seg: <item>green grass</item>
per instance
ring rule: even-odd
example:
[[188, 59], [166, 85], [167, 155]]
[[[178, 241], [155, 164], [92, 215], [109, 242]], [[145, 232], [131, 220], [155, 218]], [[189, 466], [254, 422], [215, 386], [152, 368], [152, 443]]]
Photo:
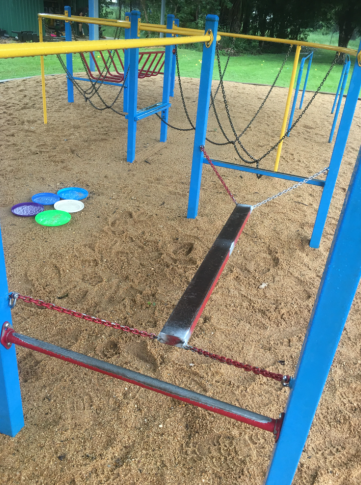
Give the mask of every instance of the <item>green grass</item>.
[[[259, 55], [242, 54], [231, 57], [224, 80], [247, 83], [272, 84], [283, 61], [285, 54], [265, 54]], [[5, 79], [40, 75], [40, 60], [36, 58], [19, 58], [15, 59], [0, 59], [0, 80]], [[332, 51], [315, 50], [307, 90], [316, 90], [330, 66], [335, 55]], [[199, 78], [201, 66], [201, 51], [179, 48], [179, 54], [181, 77]], [[321, 91], [330, 92], [336, 92], [342, 68], [340, 65], [335, 65]], [[288, 87], [291, 74], [294, 54], [293, 50], [276, 85], [278, 86]], [[45, 61], [45, 74], [58, 74], [64, 73], [56, 56], [46, 56]], [[337, 35], [323, 35], [316, 31], [309, 36], [308, 41], [334, 45], [337, 45]], [[84, 71], [79, 55], [74, 55], [74, 72]], [[349, 47], [357, 49], [360, 39], [349, 42]], [[217, 63], [215, 63], [214, 74], [214, 79], [219, 79]], [[221, 63], [223, 68], [227, 59], [227, 55], [221, 54]], [[303, 78], [304, 78], [307, 64], [306, 63]]]

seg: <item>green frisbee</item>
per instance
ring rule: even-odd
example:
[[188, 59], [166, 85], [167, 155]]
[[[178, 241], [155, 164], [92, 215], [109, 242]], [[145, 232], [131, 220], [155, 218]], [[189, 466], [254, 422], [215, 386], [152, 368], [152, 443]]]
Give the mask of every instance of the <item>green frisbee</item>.
[[40, 225], [52, 227], [59, 226], [66, 224], [71, 220], [71, 214], [64, 211], [58, 210], [49, 210], [40, 213], [35, 217], [35, 221]]

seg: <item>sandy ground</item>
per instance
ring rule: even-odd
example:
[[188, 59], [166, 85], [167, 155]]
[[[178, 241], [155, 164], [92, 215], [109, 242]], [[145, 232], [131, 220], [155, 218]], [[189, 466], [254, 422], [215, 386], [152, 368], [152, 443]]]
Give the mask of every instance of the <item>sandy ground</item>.
[[[127, 121], [109, 111], [96, 111], [76, 93], [74, 105], [67, 104], [65, 76], [47, 77], [48, 125], [43, 125], [40, 78], [9, 82], [1, 85], [1, 191], [0, 213], [10, 289], [86, 313], [158, 333], [234, 207], [210, 167], [205, 167], [198, 219], [185, 218], [194, 134], [170, 131], [166, 145], [159, 142], [160, 121], [154, 117], [139, 122], [136, 163], [126, 163]], [[26, 426], [14, 439], [0, 435], [0, 484], [183, 484], [261, 485], [275, 443], [272, 434], [33, 352], [17, 349]], [[320, 250], [310, 249], [309, 242], [321, 192], [315, 187], [306, 186], [254, 211], [191, 339], [190, 344], [280, 373], [293, 374], [360, 142], [361, 110], [358, 106]], [[12, 313], [16, 331], [191, 389], [275, 418], [284, 408], [289, 391], [274, 382], [187, 352], [20, 302]], [[347, 485], [361, 483], [360, 444], [361, 389], [360, 294], [355, 301], [294, 481], [296, 485]], [[328, 143], [333, 96], [320, 95], [284, 146], [280, 170], [308, 176], [328, 165], [332, 148]], [[83, 212], [74, 215], [68, 225], [57, 228], [42, 228], [31, 218], [13, 217], [9, 208], [41, 191], [55, 191], [66, 186], [80, 186], [90, 190]], [[278, 139], [287, 90], [276, 89], [243, 141], [253, 154], [261, 155]], [[240, 203], [254, 204], [292, 184], [284, 181], [224, 170], [222, 174]], [[245, 127], [267, 92], [267, 87], [226, 83], [226, 87], [237, 131]], [[160, 101], [162, 77], [140, 82], [139, 108]], [[184, 80], [184, 90], [191, 117], [195, 119], [199, 80]], [[169, 121], [179, 126], [188, 127], [177, 88]], [[212, 157], [237, 162], [233, 147], [206, 146]], [[212, 114], [207, 135], [218, 141], [223, 141]], [[220, 96], [217, 103], [226, 132], [231, 135]], [[116, 95], [113, 87], [106, 87], [103, 94], [109, 101]], [[263, 167], [273, 168], [274, 153], [264, 160]]]

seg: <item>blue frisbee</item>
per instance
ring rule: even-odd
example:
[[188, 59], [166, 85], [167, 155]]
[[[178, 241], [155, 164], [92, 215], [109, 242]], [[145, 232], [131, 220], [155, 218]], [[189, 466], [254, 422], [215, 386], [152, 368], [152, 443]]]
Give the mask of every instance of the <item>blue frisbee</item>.
[[82, 188], [76, 187], [68, 187], [70, 188], [65, 188], [60, 190], [56, 193], [59, 195], [61, 199], [80, 200], [85, 199], [88, 195], [88, 191]]
[[43, 205], [53, 205], [60, 200], [59, 196], [53, 193], [38, 193], [34, 195], [31, 198], [34, 203], [42, 204]]

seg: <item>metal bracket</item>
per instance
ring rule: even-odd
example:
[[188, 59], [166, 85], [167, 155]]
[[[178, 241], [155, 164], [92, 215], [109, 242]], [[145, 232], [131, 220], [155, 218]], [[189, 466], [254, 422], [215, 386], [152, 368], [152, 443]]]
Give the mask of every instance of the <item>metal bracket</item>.
[[290, 387], [290, 381], [287, 381], [288, 377], [289, 376], [284, 375], [282, 379], [282, 386], [285, 387]]
[[9, 306], [12, 310], [14, 308], [17, 302], [19, 295], [18, 293], [14, 292], [13, 292], [9, 294]]
[[205, 43], [206, 47], [209, 48], [212, 44], [214, 39], [212, 30], [209, 29], [206, 34], [206, 35], [210, 35], [211, 36], [211, 40]]
[[8, 342], [7, 339], [7, 335], [10, 329], [12, 330], [12, 327], [10, 323], [6, 321], [2, 327], [0, 337], [0, 343], [7, 349], [11, 348], [12, 344], [13, 343]]
[[274, 434], [276, 444], [279, 438], [283, 422], [284, 421], [285, 413], [281, 413], [279, 416], [279, 420], [278, 418], [275, 423], [274, 430], [273, 434]]

